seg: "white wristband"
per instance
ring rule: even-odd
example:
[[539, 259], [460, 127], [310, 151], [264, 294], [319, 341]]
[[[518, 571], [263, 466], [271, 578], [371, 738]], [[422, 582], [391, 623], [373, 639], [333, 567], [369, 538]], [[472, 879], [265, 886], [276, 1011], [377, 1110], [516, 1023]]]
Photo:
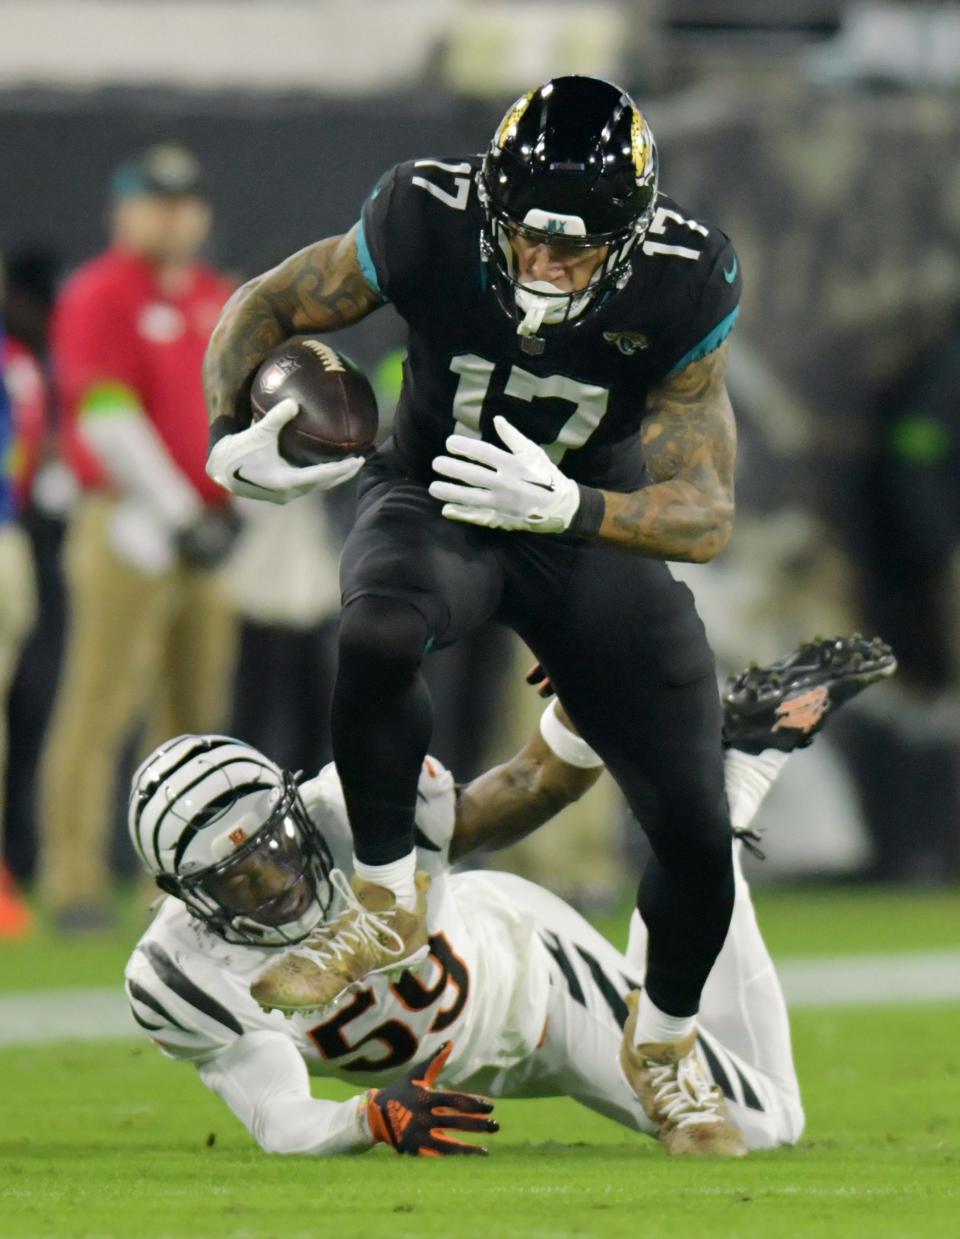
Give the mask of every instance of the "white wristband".
[[540, 719], [540, 733], [550, 749], [564, 762], [575, 767], [587, 769], [600, 767], [604, 765], [603, 759], [580, 737], [571, 732], [559, 719], [556, 712], [558, 703], [555, 698], [545, 709]]

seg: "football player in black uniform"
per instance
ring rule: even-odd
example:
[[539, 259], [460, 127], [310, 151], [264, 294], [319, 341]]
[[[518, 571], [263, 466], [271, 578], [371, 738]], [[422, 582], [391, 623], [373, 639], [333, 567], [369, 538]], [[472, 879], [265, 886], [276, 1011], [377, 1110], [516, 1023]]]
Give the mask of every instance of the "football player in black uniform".
[[[650, 934], [646, 985], [629, 1054], [630, 1083], [642, 1100], [667, 1073], [681, 1090], [696, 1066], [694, 1026], [701, 990], [728, 930], [734, 891], [728, 814], [724, 796], [720, 707], [711, 652], [688, 589], [672, 579], [665, 560], [706, 562], [725, 547], [732, 526], [735, 429], [724, 380], [728, 336], [738, 315], [739, 259], [723, 232], [698, 221], [659, 191], [657, 153], [649, 127], [631, 98], [609, 82], [564, 76], [527, 93], [508, 111], [484, 157], [422, 159], [397, 166], [380, 179], [351, 232], [308, 247], [238, 291], [214, 332], [204, 369], [214, 440], [207, 471], [234, 492], [281, 503], [314, 486], [335, 486], [361, 468], [360, 459], [296, 468], [279, 457], [276, 435], [297, 407], [289, 401], [246, 430], [245, 387], [263, 356], [293, 333], [341, 329], [391, 301], [409, 325], [409, 349], [393, 436], [362, 469], [358, 519], [343, 553], [339, 673], [333, 704], [334, 753], [354, 833], [357, 904], [319, 940], [274, 967], [315, 1007], [330, 1001], [361, 976], [416, 960], [425, 943], [423, 880], [415, 881], [413, 819], [418, 774], [431, 734], [431, 705], [419, 670], [424, 655], [493, 617], [512, 625], [535, 653], [584, 739], [602, 756], [650, 836], [654, 855], [641, 880], [637, 903]], [[713, 1112], [703, 1112], [702, 1151], [743, 1152], [740, 1134]]]

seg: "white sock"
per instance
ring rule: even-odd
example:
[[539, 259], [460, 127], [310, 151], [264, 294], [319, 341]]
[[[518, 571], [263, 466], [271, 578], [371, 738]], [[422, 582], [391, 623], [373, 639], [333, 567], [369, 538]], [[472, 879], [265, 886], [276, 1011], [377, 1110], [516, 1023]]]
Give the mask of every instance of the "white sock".
[[353, 857], [353, 865], [355, 874], [365, 880], [391, 890], [394, 894], [398, 905], [411, 911], [416, 907], [416, 889], [414, 879], [416, 868], [416, 852], [413, 848], [408, 854], [395, 861], [382, 865], [367, 865]]
[[760, 755], [750, 754], [731, 748], [725, 755], [725, 783], [732, 825], [735, 830], [745, 829], [749, 827], [763, 800], [775, 781], [790, 754], [771, 749], [763, 751]]
[[677, 1017], [666, 1014], [653, 1003], [644, 988], [641, 994], [634, 1038], [635, 1045], [678, 1041], [689, 1035], [695, 1027], [696, 1016]]

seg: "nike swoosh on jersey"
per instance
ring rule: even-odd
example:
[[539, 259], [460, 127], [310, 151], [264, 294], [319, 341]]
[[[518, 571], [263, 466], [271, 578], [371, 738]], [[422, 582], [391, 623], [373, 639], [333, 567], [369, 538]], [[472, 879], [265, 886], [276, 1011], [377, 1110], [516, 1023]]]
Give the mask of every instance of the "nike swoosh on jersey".
[[728, 284], [732, 284], [737, 275], [738, 267], [738, 259], [734, 255], [732, 267], [728, 270], [724, 268], [723, 272], [724, 278]]

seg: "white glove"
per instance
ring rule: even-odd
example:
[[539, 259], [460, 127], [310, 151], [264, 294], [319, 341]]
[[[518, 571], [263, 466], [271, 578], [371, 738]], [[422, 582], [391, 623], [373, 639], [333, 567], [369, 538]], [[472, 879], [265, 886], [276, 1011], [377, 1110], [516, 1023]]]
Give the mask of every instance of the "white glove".
[[502, 415], [494, 418], [494, 426], [508, 452], [482, 440], [455, 434], [446, 440], [447, 450], [464, 460], [439, 455], [432, 461], [435, 472], [466, 484], [458, 485], [443, 481], [432, 481], [428, 491], [433, 497], [444, 502], [443, 517], [489, 528], [544, 533], [561, 533], [568, 529], [580, 505], [580, 487], [551, 461], [543, 449], [517, 430]]
[[156, 577], [170, 570], [177, 559], [175, 533], [163, 519], [159, 517], [148, 502], [137, 496], [119, 501], [109, 517], [107, 525], [107, 537], [113, 551], [119, 558], [145, 576]]
[[285, 504], [315, 489], [329, 490], [353, 478], [363, 465], [363, 457], [349, 456], [341, 460], [309, 466], [293, 466], [280, 455], [278, 440], [281, 429], [299, 412], [297, 402], [289, 398], [279, 402], [261, 419], [242, 431], [222, 438], [213, 447], [206, 464], [206, 472], [210, 478], [235, 495], [281, 504]]

